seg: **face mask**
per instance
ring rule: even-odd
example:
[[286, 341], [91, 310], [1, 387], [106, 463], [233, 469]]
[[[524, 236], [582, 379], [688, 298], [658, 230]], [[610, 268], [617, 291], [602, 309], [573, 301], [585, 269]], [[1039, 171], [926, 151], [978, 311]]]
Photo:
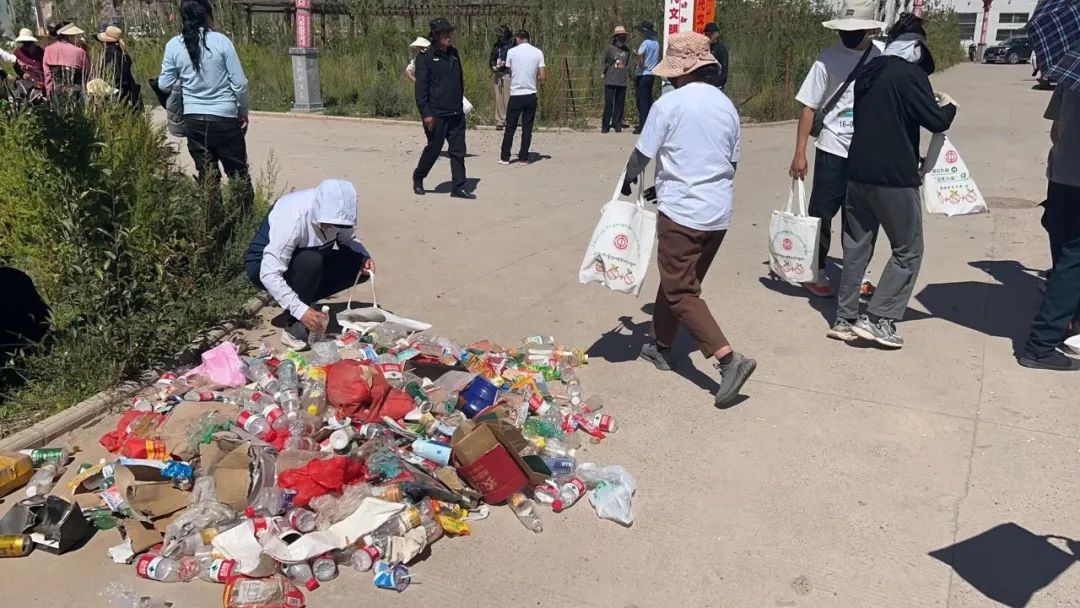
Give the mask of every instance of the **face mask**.
[[839, 31], [839, 36], [843, 45], [849, 49], [856, 49], [866, 37], [866, 31]]

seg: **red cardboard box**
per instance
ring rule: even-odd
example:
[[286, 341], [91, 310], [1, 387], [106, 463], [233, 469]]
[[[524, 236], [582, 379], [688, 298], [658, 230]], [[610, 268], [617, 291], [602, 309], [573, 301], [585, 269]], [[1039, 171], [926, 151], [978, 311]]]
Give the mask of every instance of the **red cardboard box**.
[[515, 433], [519, 439], [521, 434], [511, 426], [498, 423], [486, 423], [476, 424], [467, 422], [459, 426], [452, 439], [452, 454], [456, 469], [467, 483], [482, 494], [485, 501], [490, 504], [500, 503], [527, 486], [541, 483], [550, 476], [550, 471], [539, 470], [517, 455]]

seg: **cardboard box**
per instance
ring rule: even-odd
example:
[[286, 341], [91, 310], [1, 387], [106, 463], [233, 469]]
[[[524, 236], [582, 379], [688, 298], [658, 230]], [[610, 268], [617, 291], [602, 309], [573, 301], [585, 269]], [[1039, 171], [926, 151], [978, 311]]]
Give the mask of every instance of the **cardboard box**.
[[521, 457], [519, 451], [527, 445], [527, 441], [515, 427], [501, 422], [486, 422], [482, 423], [464, 422], [457, 430], [452, 439], [453, 458], [457, 471], [469, 484], [483, 495], [486, 503], [494, 504], [502, 502], [518, 491], [542, 483], [552, 475], [539, 457]]

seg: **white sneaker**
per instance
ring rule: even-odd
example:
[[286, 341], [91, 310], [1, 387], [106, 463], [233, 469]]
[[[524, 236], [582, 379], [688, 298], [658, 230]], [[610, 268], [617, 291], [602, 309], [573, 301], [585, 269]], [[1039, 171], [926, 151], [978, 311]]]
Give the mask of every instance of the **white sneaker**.
[[[301, 351], [306, 350], [309, 346], [307, 340], [295, 336], [290, 333], [290, 327], [282, 330], [280, 340], [283, 346], [290, 351]], [[303, 328], [305, 334], [307, 328]]]

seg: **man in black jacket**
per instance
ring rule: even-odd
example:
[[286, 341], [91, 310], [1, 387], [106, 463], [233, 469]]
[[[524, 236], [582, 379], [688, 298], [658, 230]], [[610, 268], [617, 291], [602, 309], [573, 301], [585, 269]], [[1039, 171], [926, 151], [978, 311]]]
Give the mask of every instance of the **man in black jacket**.
[[475, 200], [475, 194], [465, 190], [466, 182], [465, 158], [466, 150], [466, 126], [463, 102], [463, 72], [460, 57], [456, 48], [452, 46], [453, 27], [444, 17], [431, 20], [429, 38], [433, 43], [428, 51], [419, 55], [416, 61], [415, 99], [423, 120], [427, 142], [413, 175], [413, 190], [416, 195], [425, 195], [423, 181], [429, 174], [443, 148], [444, 143], [448, 142], [452, 179], [451, 197]]
[[496, 129], [503, 129], [505, 125], [510, 94], [510, 71], [506, 64], [508, 52], [515, 44], [514, 38], [509, 26], [504, 24], [500, 26], [496, 32], [497, 39], [492, 48], [489, 59], [489, 65], [493, 73], [495, 101], [495, 123]]
[[716, 84], [719, 88], [724, 89], [727, 83], [729, 74], [729, 53], [727, 47], [720, 39], [719, 26], [715, 23], [708, 23], [704, 29], [704, 33], [709, 39], [711, 53], [720, 65], [720, 69], [719, 78]]
[[[848, 331], [887, 348], [899, 349], [904, 341], [896, 332], [895, 324], [905, 313], [921, 264], [923, 253], [922, 209], [919, 195], [920, 177], [920, 127], [937, 134], [946, 131], [956, 115], [955, 102], [947, 95], [933, 93], [928, 77], [935, 69], [920, 18], [905, 13], [891, 29], [883, 55], [869, 62], [855, 73], [854, 133], [849, 151], [848, 180], [843, 243], [844, 255], [836, 324], [832, 331]], [[874, 237], [879, 225], [889, 238], [892, 254], [865, 315], [859, 315], [859, 291], [873, 249]]]

